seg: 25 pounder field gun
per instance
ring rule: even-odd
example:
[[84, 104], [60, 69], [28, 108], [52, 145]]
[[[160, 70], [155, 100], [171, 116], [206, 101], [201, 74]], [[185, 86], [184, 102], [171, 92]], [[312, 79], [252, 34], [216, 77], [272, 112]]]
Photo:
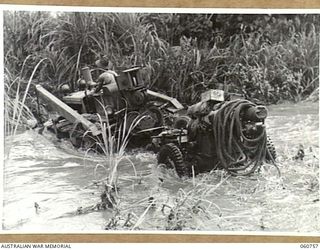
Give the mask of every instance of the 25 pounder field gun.
[[[143, 146], [150, 143], [152, 135], [159, 134], [165, 126], [173, 122], [178, 113], [184, 108], [182, 104], [175, 99], [160, 93], [155, 92], [148, 89], [140, 74], [141, 67], [135, 67], [121, 71], [119, 75], [115, 71], [107, 70], [98, 77], [97, 81], [93, 81], [89, 67], [82, 68], [82, 77], [78, 82], [78, 91], [67, 93], [60, 99], [56, 97], [39, 85], [35, 86], [40, 97], [45, 100], [58, 115], [55, 119], [48, 123], [48, 128], [56, 133], [59, 138], [69, 138], [74, 146], [88, 148], [94, 144], [94, 137], [100, 136], [101, 132], [101, 121], [108, 121], [108, 126], [117, 127], [126, 118], [126, 126], [130, 126], [135, 119], [139, 118], [140, 120], [132, 134], [133, 139], [131, 141], [134, 146]], [[68, 92], [68, 88], [64, 88], [64, 92]]]

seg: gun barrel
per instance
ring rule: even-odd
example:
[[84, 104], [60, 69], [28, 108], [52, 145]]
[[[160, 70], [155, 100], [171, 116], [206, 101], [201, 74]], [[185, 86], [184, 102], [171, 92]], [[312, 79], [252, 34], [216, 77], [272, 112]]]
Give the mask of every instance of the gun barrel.
[[268, 115], [268, 111], [266, 107], [264, 106], [253, 106], [249, 108], [242, 114], [243, 119], [254, 121], [260, 121], [264, 120], [267, 116]]

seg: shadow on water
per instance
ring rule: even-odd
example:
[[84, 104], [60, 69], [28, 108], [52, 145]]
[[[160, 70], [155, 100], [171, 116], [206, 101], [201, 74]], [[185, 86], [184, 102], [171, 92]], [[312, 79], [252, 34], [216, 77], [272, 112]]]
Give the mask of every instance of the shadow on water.
[[[273, 139], [278, 155], [278, 162], [282, 175], [278, 177], [276, 169], [268, 165], [263, 167], [258, 174], [248, 177], [229, 177], [222, 171], [199, 175], [194, 179], [178, 179], [172, 171], [156, 166], [156, 155], [145, 152], [134, 152], [129, 155], [137, 170], [136, 177], [132, 167], [124, 163], [119, 168], [119, 199], [121, 211], [117, 213], [111, 210], [89, 212], [81, 214], [76, 213], [79, 208], [89, 208], [100, 201], [101, 187], [93, 181], [107, 176], [104, 168], [100, 168], [95, 172], [95, 166], [102, 156], [90, 155], [90, 159], [84, 161], [84, 152], [75, 150], [67, 141], [59, 142], [51, 134], [40, 135], [33, 131], [26, 131], [14, 137], [12, 141], [10, 157], [5, 160], [4, 175], [4, 195], [3, 226], [4, 230], [17, 230], [42, 232], [79, 231], [103, 230], [110, 218], [118, 218], [118, 224], [111, 229], [122, 229], [131, 228], [126, 218], [131, 215], [138, 226], [133, 229], [152, 230], [195, 230], [218, 231], [261, 231], [284, 232], [319, 232], [319, 164], [318, 157], [319, 115], [318, 104], [308, 103], [296, 105], [280, 105], [270, 107], [267, 123], [268, 133]], [[305, 148], [305, 156], [304, 160], [295, 160], [294, 156], [301, 145]]]

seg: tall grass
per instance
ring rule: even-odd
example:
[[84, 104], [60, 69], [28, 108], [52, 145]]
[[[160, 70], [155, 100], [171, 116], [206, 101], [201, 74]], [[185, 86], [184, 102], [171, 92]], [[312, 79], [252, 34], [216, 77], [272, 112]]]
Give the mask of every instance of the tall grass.
[[[25, 126], [27, 125], [27, 121], [35, 119], [31, 111], [30, 110], [21, 100], [17, 99], [13, 99], [6, 93], [4, 94], [5, 112], [4, 116], [5, 118], [5, 135], [8, 136], [14, 136], [19, 126]], [[5, 88], [8, 88], [7, 84]], [[19, 118], [17, 115], [20, 114]]]
[[[101, 135], [93, 138], [96, 142], [91, 147], [102, 153], [102, 159], [101, 163], [96, 164], [94, 171], [96, 178], [95, 183], [103, 183], [105, 189], [103, 193], [107, 199], [102, 201], [104, 207], [109, 207], [113, 208], [117, 207], [117, 199], [119, 198], [118, 191], [118, 182], [119, 178], [118, 174], [120, 166], [126, 162], [131, 166], [136, 176], [136, 171], [135, 166], [126, 153], [126, 150], [132, 133], [136, 127], [145, 117], [143, 116], [138, 116], [130, 122], [127, 118], [127, 112], [125, 109], [123, 117], [119, 123], [110, 123], [109, 116], [104, 106], [100, 103], [104, 110], [104, 116], [97, 114], [99, 121], [97, 124], [101, 131]], [[103, 177], [98, 178], [98, 171], [100, 168], [104, 169], [107, 174]], [[88, 148], [86, 156], [87, 158], [90, 150]], [[89, 132], [88, 130], [84, 135], [85, 138]]]
[[[11, 147], [12, 139], [16, 134], [19, 128], [33, 128], [37, 125], [37, 121], [33, 113], [30, 109], [26, 104], [26, 100], [29, 94], [29, 89], [32, 84], [32, 81], [35, 74], [42, 62], [46, 60], [46, 57], [38, 62], [33, 71], [23, 92], [21, 91], [20, 84], [21, 79], [19, 77], [12, 81], [11, 82], [7, 74], [5, 80], [4, 106], [5, 110], [4, 118], [5, 122], [5, 136], [9, 136], [11, 140], [7, 143], [6, 148], [6, 156], [9, 157]], [[24, 94], [21, 96], [22, 92]]]
[[[173, 53], [165, 62], [166, 74], [169, 75], [170, 86], [174, 86], [174, 92], [171, 88], [167, 90], [187, 103], [191, 103], [199, 99], [199, 93], [209, 87], [216, 87], [220, 84], [228, 86], [231, 91], [243, 93], [268, 103], [275, 103], [285, 101], [298, 101], [307, 97], [318, 86], [319, 32], [319, 27], [314, 19], [296, 15], [293, 24], [292, 17], [276, 16], [271, 17], [267, 16], [233, 15], [236, 19], [233, 27], [228, 27], [234, 31], [229, 35], [227, 27], [219, 32], [212, 34], [215, 39], [212, 45], [199, 40], [203, 36], [189, 37], [180, 36], [180, 46], [178, 46], [178, 53]], [[219, 16], [225, 19], [225, 25], [233, 19], [232, 15]], [[251, 19], [249, 24], [242, 20]], [[192, 24], [184, 29], [192, 29]], [[158, 82], [164, 87], [164, 83]]]
[[288, 100], [298, 101], [307, 97], [318, 87], [319, 29], [316, 15], [297, 15], [293, 16], [279, 15], [212, 15], [116, 13], [58, 13], [54, 14], [43, 12], [12, 12], [6, 11], [5, 16], [4, 31], [5, 65], [13, 76], [18, 75], [25, 57], [30, 56], [25, 69], [25, 76], [29, 77], [36, 63], [45, 57], [51, 61], [36, 74], [35, 78], [46, 84], [53, 91], [60, 85], [66, 83], [74, 87], [79, 77], [79, 69], [85, 65], [93, 67], [96, 60], [105, 55], [110, 59], [116, 69], [138, 65], [144, 65], [146, 83], [149, 87], [176, 97], [187, 105], [199, 100], [201, 92], [209, 88], [214, 88], [221, 84], [228, 86], [231, 91], [242, 93], [269, 103], [275, 103]]

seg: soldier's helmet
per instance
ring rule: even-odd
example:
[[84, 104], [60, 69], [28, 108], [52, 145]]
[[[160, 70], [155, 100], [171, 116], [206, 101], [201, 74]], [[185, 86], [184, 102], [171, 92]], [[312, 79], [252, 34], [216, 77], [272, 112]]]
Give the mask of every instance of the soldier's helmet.
[[97, 67], [105, 69], [111, 69], [113, 68], [113, 64], [112, 63], [107, 56], [103, 56], [103, 57], [96, 61], [95, 63]]

